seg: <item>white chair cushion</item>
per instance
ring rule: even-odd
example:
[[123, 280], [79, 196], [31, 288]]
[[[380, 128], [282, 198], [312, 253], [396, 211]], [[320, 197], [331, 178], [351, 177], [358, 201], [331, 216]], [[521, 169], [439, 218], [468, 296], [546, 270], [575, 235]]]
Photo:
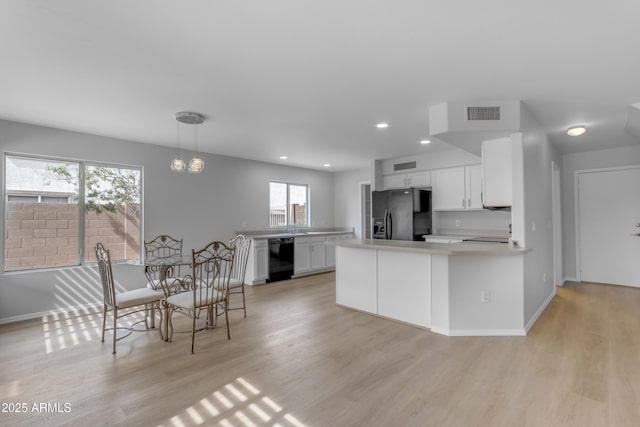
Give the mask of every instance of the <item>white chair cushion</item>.
[[163, 299], [163, 294], [148, 288], [141, 288], [116, 294], [116, 306], [119, 308], [124, 308], [151, 303]]
[[[194, 308], [194, 299], [193, 292], [184, 292], [178, 294], [172, 295], [167, 298], [167, 303], [176, 306], [191, 310]], [[200, 295], [199, 291], [196, 295], [196, 306], [199, 307], [208, 305], [225, 300], [224, 299], [224, 294], [215, 290], [210, 290], [207, 295]]]
[[[240, 280], [231, 278], [229, 281], [228, 289], [238, 288], [242, 286], [243, 284]], [[217, 290], [218, 289], [222, 289], [222, 280], [217, 278], [215, 282]]]

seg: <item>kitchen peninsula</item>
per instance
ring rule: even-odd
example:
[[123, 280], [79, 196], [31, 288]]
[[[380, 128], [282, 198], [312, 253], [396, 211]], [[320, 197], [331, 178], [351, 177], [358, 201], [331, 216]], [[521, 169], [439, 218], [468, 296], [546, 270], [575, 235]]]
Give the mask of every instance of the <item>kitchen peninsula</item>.
[[352, 239], [333, 242], [336, 247], [336, 304], [423, 327], [440, 334], [454, 336], [495, 335], [525, 335], [537, 316], [526, 325], [524, 321], [524, 258], [531, 250], [524, 248], [513, 248], [505, 244], [468, 242], [454, 243], [431, 243], [408, 241], [369, 240]]

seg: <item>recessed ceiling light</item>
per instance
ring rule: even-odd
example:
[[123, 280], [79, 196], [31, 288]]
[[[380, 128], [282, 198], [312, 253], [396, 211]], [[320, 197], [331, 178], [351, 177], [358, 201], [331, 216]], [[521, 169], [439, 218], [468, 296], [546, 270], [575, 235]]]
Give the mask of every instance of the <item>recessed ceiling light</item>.
[[420, 144], [427, 145], [425, 144], [429, 144], [432, 142], [429, 140], [424, 140], [420, 141]]
[[331, 167], [331, 164], [330, 163], [326, 163], [322, 165], [325, 167]]
[[388, 123], [382, 122], [380, 123], [379, 123], [375, 126], [379, 129], [384, 129], [388, 127], [389, 126]]
[[569, 128], [567, 131], [567, 135], [572, 136], [579, 136], [585, 133], [586, 132], [586, 128], [583, 126], [576, 126]]
[[280, 156], [281, 161], [282, 160], [285, 160], [289, 158], [286, 156]]

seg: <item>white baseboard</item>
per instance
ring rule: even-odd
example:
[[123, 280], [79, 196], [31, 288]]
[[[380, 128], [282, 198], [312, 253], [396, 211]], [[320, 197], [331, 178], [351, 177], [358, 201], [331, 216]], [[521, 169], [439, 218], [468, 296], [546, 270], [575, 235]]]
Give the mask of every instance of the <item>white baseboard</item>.
[[526, 336], [526, 329], [470, 329], [472, 330], [464, 329], [449, 329], [436, 327], [432, 327], [431, 332], [437, 333], [442, 335], [451, 336]]
[[5, 324], [28, 320], [45, 317], [52, 315], [61, 314], [71, 312], [77, 312], [83, 310], [97, 308], [101, 311], [103, 303], [93, 303], [80, 306], [64, 308], [59, 309], [40, 312], [32, 313], [0, 319], [0, 325]]
[[531, 328], [552, 300], [556, 294], [555, 292], [555, 288], [554, 286], [553, 291], [545, 301], [534, 314], [531, 318], [527, 324], [525, 328], [526, 332], [528, 333]]
[[564, 286], [564, 283], [568, 281], [579, 282], [580, 280], [574, 277], [565, 277], [563, 283]]

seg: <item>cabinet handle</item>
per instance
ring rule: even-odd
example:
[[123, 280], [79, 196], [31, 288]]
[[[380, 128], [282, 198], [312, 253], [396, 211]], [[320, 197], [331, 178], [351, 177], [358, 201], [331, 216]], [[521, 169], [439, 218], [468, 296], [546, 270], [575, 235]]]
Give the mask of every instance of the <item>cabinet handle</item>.
[[462, 207], [465, 208], [466, 207], [465, 203], [465, 199], [463, 199], [462, 202]]
[[467, 205], [469, 208], [471, 205], [471, 200], [469, 197]]

